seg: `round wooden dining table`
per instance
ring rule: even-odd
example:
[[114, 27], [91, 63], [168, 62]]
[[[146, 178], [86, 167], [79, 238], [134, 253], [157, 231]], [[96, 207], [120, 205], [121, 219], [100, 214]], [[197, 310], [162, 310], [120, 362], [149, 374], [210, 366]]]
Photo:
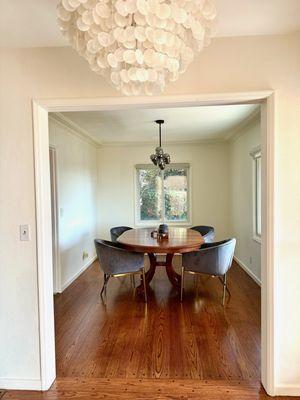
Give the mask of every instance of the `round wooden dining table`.
[[[205, 242], [201, 234], [195, 230], [178, 227], [169, 227], [169, 234], [167, 239], [158, 239], [150, 235], [156, 229], [150, 228], [131, 229], [126, 231], [117, 238], [118, 242], [126, 249], [130, 251], [140, 252], [148, 254], [150, 262], [150, 267], [146, 274], [146, 284], [149, 285], [155, 273], [157, 267], [165, 267], [169, 280], [176, 289], [180, 289], [181, 280], [181, 276], [175, 272], [172, 262], [175, 253], [185, 253], [197, 250]], [[165, 261], [159, 261], [157, 257], [165, 254]], [[138, 289], [142, 290], [141, 285]]]

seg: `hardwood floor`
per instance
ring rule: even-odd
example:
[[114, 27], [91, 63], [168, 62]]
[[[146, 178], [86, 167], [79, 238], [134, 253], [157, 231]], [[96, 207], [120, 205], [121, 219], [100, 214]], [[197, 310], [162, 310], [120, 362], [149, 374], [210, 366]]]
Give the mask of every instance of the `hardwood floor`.
[[10, 391], [4, 396], [4, 400], [58, 400], [62, 399], [67, 400], [73, 399], [78, 400], [98, 400], [102, 399], [117, 400], [197, 400], [201, 399], [206, 400], [257, 400], [278, 399], [282, 400], [289, 399], [289, 397], [280, 397], [269, 398], [265, 393], [258, 383], [246, 381], [234, 381], [228, 382], [221, 380], [204, 381], [200, 380], [184, 380], [178, 379], [174, 380], [166, 379], [109, 379], [101, 378], [95, 379], [89, 378], [84, 380], [73, 378], [58, 378], [50, 391], [44, 393], [38, 392], [26, 392]]
[[232, 295], [224, 309], [221, 304], [221, 294], [222, 288], [218, 279], [202, 276], [197, 296], [192, 277], [187, 276], [184, 303], [180, 303], [178, 294], [166, 277], [164, 269], [157, 271], [148, 294], [148, 304], [143, 303], [143, 297], [134, 295], [129, 278], [112, 279], [109, 283], [107, 301], [103, 303], [99, 295], [102, 279], [97, 261], [60, 295], [55, 296], [57, 379], [51, 390], [45, 393], [8, 391], [3, 399], [82, 399], [194, 399], [204, 397], [208, 399], [264, 399], [268, 397], [260, 386], [260, 289], [243, 270], [234, 264], [228, 275], [228, 283]]
[[219, 280], [208, 277], [201, 277], [198, 296], [195, 295], [193, 278], [187, 276], [186, 291], [183, 304], [179, 303], [178, 292], [173, 289], [166, 276], [163, 268], [157, 272], [151, 285], [152, 289], [149, 293], [149, 303], [145, 304], [142, 297], [134, 295], [128, 278], [112, 279], [109, 284], [106, 304], [102, 303], [99, 293], [102, 281], [96, 261], [76, 282], [55, 299], [57, 377], [114, 378], [146, 378], [221, 379], [229, 380], [252, 379], [258, 380], [260, 375], [260, 288], [235, 264], [229, 273], [228, 281], [232, 296], [225, 309], [221, 304], [221, 286]]

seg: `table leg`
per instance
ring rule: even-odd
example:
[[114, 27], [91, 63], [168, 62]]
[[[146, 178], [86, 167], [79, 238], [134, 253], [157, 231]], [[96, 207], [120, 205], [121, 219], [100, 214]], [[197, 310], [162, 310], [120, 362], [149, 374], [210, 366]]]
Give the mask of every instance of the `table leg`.
[[[157, 260], [157, 256], [153, 253], [148, 253], [149, 258], [150, 262], [150, 267], [148, 271], [147, 271], [145, 275], [146, 284], [148, 287], [153, 278], [156, 270], [157, 265], [158, 266], [163, 266], [166, 268], [166, 272], [169, 280], [176, 289], [180, 290], [181, 282], [181, 276], [175, 272], [172, 263], [174, 255], [175, 254], [167, 254], [166, 257], [166, 261], [162, 261], [158, 262]], [[143, 293], [143, 285], [141, 281], [141, 283], [137, 289], [138, 293], [141, 294]]]
[[[145, 280], [147, 287], [148, 287], [154, 276], [156, 270], [157, 264], [156, 255], [153, 253], [148, 253], [148, 255], [150, 263], [150, 267], [148, 271], [146, 272], [145, 276]], [[143, 286], [143, 282], [141, 277], [141, 284], [137, 287], [137, 291], [140, 295], [141, 294], [144, 292]]]
[[167, 254], [166, 259], [166, 269], [167, 275], [170, 281], [175, 288], [180, 289], [181, 283], [181, 276], [175, 272], [172, 263], [174, 255], [175, 254]]
[[154, 275], [156, 270], [157, 262], [156, 255], [153, 253], [148, 253], [149, 258], [150, 262], [150, 267], [148, 271], [147, 271], [145, 275], [146, 281], [146, 285], [148, 286], [153, 278]]

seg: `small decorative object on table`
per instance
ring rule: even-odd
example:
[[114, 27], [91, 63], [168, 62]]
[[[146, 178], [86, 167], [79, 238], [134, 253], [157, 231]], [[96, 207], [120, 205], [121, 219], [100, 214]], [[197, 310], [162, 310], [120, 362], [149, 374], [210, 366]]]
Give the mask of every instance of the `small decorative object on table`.
[[162, 225], [159, 225], [158, 230], [152, 231], [151, 233], [151, 237], [156, 238], [158, 239], [156, 240], [161, 240], [168, 239], [169, 235], [168, 225], [164, 224], [160, 224]]

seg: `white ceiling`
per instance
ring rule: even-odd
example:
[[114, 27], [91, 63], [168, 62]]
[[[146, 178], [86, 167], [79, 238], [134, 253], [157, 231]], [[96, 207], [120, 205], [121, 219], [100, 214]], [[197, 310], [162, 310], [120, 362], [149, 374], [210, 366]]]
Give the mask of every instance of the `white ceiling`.
[[[227, 36], [265, 35], [287, 33], [300, 30], [300, 0], [215, 0], [218, 11], [218, 17], [215, 36], [221, 37]], [[57, 0], [0, 0], [0, 47], [28, 47], [51, 46], [64, 46], [68, 44], [59, 32], [56, 21], [56, 8]]]
[[164, 119], [165, 123], [162, 129], [162, 138], [164, 143], [181, 142], [196, 142], [208, 140], [223, 140], [235, 132], [238, 126], [246, 120], [247, 121], [257, 115], [259, 110], [259, 105], [248, 104], [246, 105], [233, 105], [198, 107], [155, 109], [124, 110], [110, 111], [72, 112], [61, 113], [60, 115], [70, 121], [77, 126], [88, 136], [92, 137], [98, 142], [103, 144], [126, 143], [154, 143], [158, 141], [158, 128], [154, 121], [158, 119]]

